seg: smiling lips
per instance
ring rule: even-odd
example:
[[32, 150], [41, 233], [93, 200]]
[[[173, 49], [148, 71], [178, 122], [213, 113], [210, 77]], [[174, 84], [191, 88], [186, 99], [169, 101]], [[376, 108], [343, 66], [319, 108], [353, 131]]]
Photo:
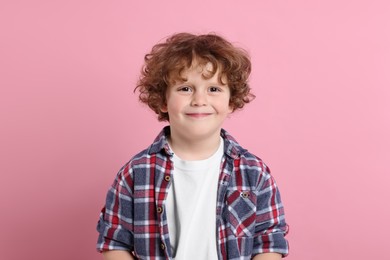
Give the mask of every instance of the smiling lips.
[[203, 118], [208, 116], [212, 114], [213, 113], [186, 113], [187, 116], [194, 118]]

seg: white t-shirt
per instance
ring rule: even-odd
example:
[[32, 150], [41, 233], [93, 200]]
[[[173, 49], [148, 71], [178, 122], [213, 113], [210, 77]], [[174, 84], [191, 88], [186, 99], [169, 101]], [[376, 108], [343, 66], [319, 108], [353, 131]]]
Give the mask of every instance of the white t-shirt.
[[174, 170], [172, 174], [173, 178], [168, 193], [166, 209], [170, 241], [173, 253], [174, 259], [180, 260], [201, 259], [218, 259], [217, 248], [216, 213], [216, 208], [218, 181], [220, 172], [220, 166], [224, 150], [222, 137], [217, 151], [208, 159], [196, 161], [185, 161], [174, 155], [173, 160]]

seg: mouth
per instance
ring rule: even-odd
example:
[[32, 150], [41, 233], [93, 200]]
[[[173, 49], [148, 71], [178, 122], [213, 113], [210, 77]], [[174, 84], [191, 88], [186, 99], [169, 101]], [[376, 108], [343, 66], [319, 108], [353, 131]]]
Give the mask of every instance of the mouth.
[[203, 118], [211, 115], [213, 113], [186, 113], [187, 116], [194, 118]]

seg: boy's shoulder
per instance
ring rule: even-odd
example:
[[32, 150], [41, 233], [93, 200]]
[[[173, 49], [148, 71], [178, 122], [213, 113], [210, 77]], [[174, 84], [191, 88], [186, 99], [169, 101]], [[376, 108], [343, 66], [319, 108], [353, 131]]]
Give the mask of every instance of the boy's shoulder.
[[128, 162], [125, 164], [130, 166], [146, 164], [150, 161], [151, 157], [153, 157], [157, 159], [163, 159], [165, 154], [166, 155], [172, 155], [172, 151], [170, 150], [168, 142], [168, 138], [170, 131], [169, 127], [164, 127], [151, 144], [147, 147], [141, 151], [132, 156]]
[[[125, 165], [131, 167], [135, 166], [140, 167], [153, 163], [162, 164], [168, 157], [173, 155], [173, 153], [169, 146], [168, 141], [168, 137], [170, 134], [170, 130], [169, 126], [165, 126], [150, 145], [146, 148], [134, 155]], [[248, 168], [259, 167], [261, 171], [269, 171], [269, 169], [261, 158], [244, 148], [237, 142], [235, 138], [231, 135], [223, 128], [221, 131], [221, 136], [224, 142], [224, 151], [225, 155], [229, 156], [234, 160], [238, 159], [241, 168]]]
[[239, 159], [239, 163], [240, 163], [239, 167], [245, 170], [252, 169], [266, 173], [270, 171], [268, 167], [261, 158], [241, 146], [232, 135], [229, 134], [226, 130], [222, 129], [221, 135], [225, 141], [225, 153], [230, 156], [234, 159]]
[[253, 189], [258, 189], [263, 186], [264, 183], [271, 178], [270, 170], [261, 158], [242, 147], [230, 134], [223, 130], [221, 135], [225, 136], [225, 151], [228, 155], [231, 149], [230, 155], [231, 154], [233, 158], [234, 170], [231, 171], [236, 174], [232, 174], [234, 180], [231, 184], [240, 183], [245, 186], [249, 187], [253, 187]]
[[242, 160], [247, 160], [256, 162], [263, 163], [262, 159], [256, 155], [241, 146], [232, 135], [229, 134], [226, 130], [222, 129], [221, 134], [221, 135], [225, 141], [225, 152], [233, 158], [239, 158]]

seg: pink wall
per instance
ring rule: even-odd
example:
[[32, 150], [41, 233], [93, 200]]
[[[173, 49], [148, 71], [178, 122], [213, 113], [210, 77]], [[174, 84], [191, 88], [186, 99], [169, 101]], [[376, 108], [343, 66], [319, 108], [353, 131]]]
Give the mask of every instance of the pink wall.
[[289, 237], [291, 248], [290, 260], [308, 260], [383, 259], [389, 256], [390, 212], [389, 208], [390, 110], [390, 4], [387, 0], [347, 1], [273, 1], [194, 1], [103, 1], [99, 0], [43, 1], [3, 1], [0, 5], [0, 132], [0, 205], [0, 258], [9, 260], [24, 259], [101, 259], [94, 249], [96, 238], [95, 225], [106, 191], [118, 169], [136, 152], [148, 145], [162, 126], [132, 93], [144, 55], [154, 43], [173, 32], [188, 31], [197, 33], [218, 32], [250, 51], [253, 62], [253, 74], [250, 81], [258, 98], [244, 110], [234, 114], [225, 126], [242, 144], [261, 157], [270, 165], [281, 189], [291, 230]]

